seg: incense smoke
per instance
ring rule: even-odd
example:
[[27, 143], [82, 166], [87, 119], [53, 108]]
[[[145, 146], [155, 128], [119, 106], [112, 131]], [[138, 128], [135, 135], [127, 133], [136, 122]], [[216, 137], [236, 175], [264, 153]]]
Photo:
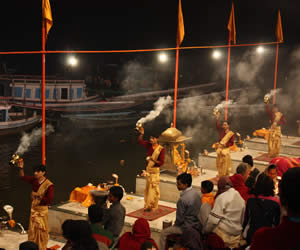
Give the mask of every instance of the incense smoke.
[[271, 91], [266, 94], [265, 93], [265, 98], [271, 99], [269, 98], [273, 97], [276, 93], [277, 94], [281, 92], [281, 89], [275, 89], [277, 90], [272, 89]]
[[150, 113], [146, 116], [138, 120], [137, 124], [139, 123], [143, 124], [152, 120], [159, 116], [161, 112], [162, 112], [165, 107], [172, 103], [172, 98], [169, 96], [165, 97], [160, 97], [154, 104], [154, 110], [150, 111]]
[[[37, 128], [33, 130], [32, 131], [30, 134], [26, 133], [24, 133], [20, 141], [21, 141], [20, 145], [19, 145], [17, 150], [16, 153], [21, 155], [28, 151], [30, 147], [31, 146], [36, 144], [41, 139], [42, 135], [42, 128]], [[54, 132], [54, 129], [52, 125], [47, 124], [46, 127], [46, 135], [50, 134], [50, 133]]]
[[227, 102], [227, 107], [234, 104], [233, 100], [229, 100], [226, 102], [227, 101], [223, 101], [216, 106], [215, 109], [219, 111], [225, 108]]
[[147, 67], [140, 63], [136, 61], [131, 61], [124, 65], [124, 66], [121, 71], [119, 73], [122, 79], [121, 85], [122, 89], [126, 90], [127, 91], [133, 92], [142, 88], [148, 88], [153, 85], [154, 81], [153, 76], [154, 75], [150, 73], [151, 71]]

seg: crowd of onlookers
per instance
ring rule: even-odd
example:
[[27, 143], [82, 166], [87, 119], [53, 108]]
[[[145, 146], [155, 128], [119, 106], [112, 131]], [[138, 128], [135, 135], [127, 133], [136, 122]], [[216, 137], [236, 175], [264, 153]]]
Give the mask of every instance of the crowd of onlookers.
[[[88, 208], [88, 221], [82, 220], [66, 220], [62, 226], [63, 235], [67, 242], [63, 248], [64, 250], [95, 249], [110, 249], [115, 247], [121, 250], [156, 249], [163, 250], [171, 246], [175, 249], [241, 249], [262, 250], [289, 249], [293, 250], [300, 249], [300, 168], [289, 169], [283, 176], [281, 180], [276, 176], [276, 165], [269, 165], [264, 172], [260, 173], [258, 169], [253, 166], [253, 158], [248, 155], [243, 158], [243, 162], [236, 169], [236, 173], [231, 176], [220, 176], [217, 183], [217, 190], [214, 190], [214, 184], [208, 180], [201, 182], [201, 193], [192, 187], [192, 175], [185, 173], [177, 176], [177, 188], [181, 193], [177, 205], [175, 224], [161, 231], [160, 241], [156, 243], [152, 238], [148, 221], [142, 218], [136, 220], [131, 231], [120, 235], [124, 225], [125, 209], [120, 202], [123, 196], [123, 189], [117, 186], [111, 188], [108, 195], [108, 201], [112, 204], [108, 209], [104, 204], [96, 203]], [[20, 244], [20, 249], [36, 249], [31, 241]]]

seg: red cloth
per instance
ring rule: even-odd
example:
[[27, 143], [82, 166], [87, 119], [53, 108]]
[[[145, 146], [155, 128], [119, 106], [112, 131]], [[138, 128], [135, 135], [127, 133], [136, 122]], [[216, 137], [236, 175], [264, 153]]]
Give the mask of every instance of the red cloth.
[[296, 167], [300, 167], [300, 158], [284, 157], [275, 157], [268, 163], [271, 164], [275, 164], [277, 169], [277, 175], [282, 177], [285, 172], [290, 168]]
[[[47, 206], [52, 204], [54, 195], [54, 185], [51, 185], [47, 190], [44, 196], [41, 200], [39, 205], [43, 206]], [[41, 185], [42, 184], [39, 184], [38, 180], [31, 176], [24, 175], [24, 176], [20, 179], [27, 183], [32, 185], [32, 190], [36, 193]]]
[[[224, 129], [222, 127], [218, 119], [216, 122], [216, 127], [219, 133], [220, 140], [218, 141], [221, 141], [226, 134]], [[226, 147], [229, 147], [233, 145], [234, 143], [234, 134], [226, 144]]]
[[[266, 107], [266, 111], [269, 117], [271, 125], [274, 121], [275, 119], [275, 114], [269, 109], [269, 105], [267, 103]], [[281, 119], [280, 120], [277, 124], [278, 125], [282, 125], [286, 124], [286, 118], [282, 115]]]
[[221, 237], [220, 238], [217, 234], [213, 233], [212, 233], [208, 234], [208, 235], [206, 239], [206, 244], [208, 248], [209, 249], [213, 250], [222, 249], [226, 249], [225, 243], [224, 242]]
[[[143, 140], [140, 136], [138, 139], [138, 143], [146, 148], [147, 152], [147, 156], [150, 156], [151, 157], [154, 151], [154, 150], [151, 143], [148, 141]], [[157, 160], [159, 161], [159, 163], [155, 163], [154, 167], [159, 167], [164, 164], [165, 153], [165, 149], [163, 148], [161, 151], [159, 156]]]
[[138, 218], [135, 222], [133, 226], [132, 233], [131, 232], [127, 232], [122, 235], [119, 241], [119, 249], [122, 250], [139, 250], [142, 244], [146, 241], [151, 241], [158, 250], [158, 247], [154, 240], [151, 238], [151, 234], [149, 225], [148, 221], [142, 218]]
[[289, 221], [288, 217], [283, 217], [281, 224], [274, 228], [268, 227], [263, 227], [256, 231], [253, 237], [250, 249], [253, 250], [293, 250], [300, 249], [300, 222], [295, 222]]
[[231, 175], [230, 179], [232, 183], [234, 188], [239, 192], [242, 198], [246, 201], [247, 201], [249, 193], [249, 189], [245, 184], [243, 176], [239, 174], [236, 174], [232, 176]]

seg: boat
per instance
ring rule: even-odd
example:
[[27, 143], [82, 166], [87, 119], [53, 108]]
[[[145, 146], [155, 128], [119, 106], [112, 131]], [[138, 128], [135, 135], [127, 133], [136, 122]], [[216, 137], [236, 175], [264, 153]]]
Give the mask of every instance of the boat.
[[31, 129], [41, 122], [41, 116], [37, 115], [37, 113], [35, 112], [28, 112], [25, 110], [22, 112], [13, 111], [11, 112], [8, 111], [14, 108], [10, 105], [6, 104], [0, 104], [0, 111], [1, 115], [0, 126], [0, 135], [2, 135], [17, 134], [27, 130]]
[[[126, 109], [138, 105], [140, 102], [129, 100], [118, 101], [112, 100], [103, 100], [97, 95], [89, 96], [86, 87], [85, 80], [70, 80], [51, 78], [47, 78], [45, 84], [46, 84], [45, 93], [45, 109], [51, 111], [66, 113], [75, 112], [73, 113], [84, 112], [102, 112], [110, 110]], [[31, 109], [39, 110], [42, 109], [42, 100], [41, 91], [42, 81], [40, 76], [26, 75], [0, 75], [0, 99], [4, 99], [15, 106]]]

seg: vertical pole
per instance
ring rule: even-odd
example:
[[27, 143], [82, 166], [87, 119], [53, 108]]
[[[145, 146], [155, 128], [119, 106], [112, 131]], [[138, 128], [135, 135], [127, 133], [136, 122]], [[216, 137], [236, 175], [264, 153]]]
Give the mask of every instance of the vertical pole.
[[277, 103], [276, 102], [276, 95], [277, 81], [277, 77], [278, 61], [279, 47], [279, 43], [277, 43], [276, 52], [275, 68], [274, 79], [274, 91], [273, 100], [273, 104]]
[[231, 46], [231, 32], [229, 32], [229, 44], [228, 51], [227, 66], [227, 70], [226, 87], [226, 95], [225, 112], [225, 121], [227, 121], [228, 115], [228, 105], [229, 89], [229, 84], [230, 68], [230, 62]]
[[179, 45], [177, 45], [176, 52], [176, 57], [175, 74], [175, 79], [174, 96], [174, 105], [173, 122], [173, 127], [176, 128], [176, 119], [177, 103], [177, 96], [178, 80], [178, 72], [179, 56]]
[[45, 165], [46, 161], [45, 152], [46, 148], [45, 135], [45, 44], [46, 40], [45, 33], [45, 21], [43, 18], [42, 25], [42, 66], [42, 164]]

